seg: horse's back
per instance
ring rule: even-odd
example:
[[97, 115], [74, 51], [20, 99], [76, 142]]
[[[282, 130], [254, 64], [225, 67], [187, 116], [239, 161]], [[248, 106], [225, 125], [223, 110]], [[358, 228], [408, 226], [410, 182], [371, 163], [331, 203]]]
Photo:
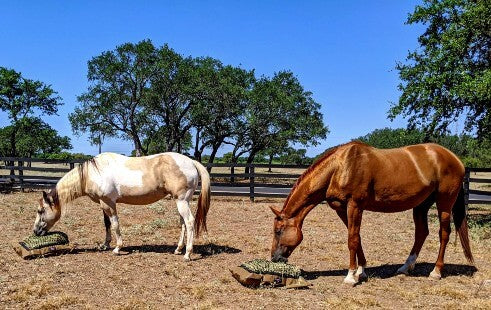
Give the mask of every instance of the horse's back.
[[147, 204], [158, 200], [169, 194], [176, 197], [185, 193], [190, 189], [194, 190], [197, 184], [198, 174], [193, 164], [192, 160], [185, 156], [177, 153], [168, 152], [142, 157], [127, 157], [119, 154], [111, 153], [102, 153], [95, 157], [95, 169], [93, 169], [92, 178], [94, 185], [103, 196], [108, 196], [120, 202], [135, 204]]
[[429, 195], [435, 192], [454, 192], [460, 188], [464, 173], [464, 167], [458, 158], [451, 152], [445, 148], [436, 144], [421, 144], [392, 149], [377, 149], [362, 143], [353, 143], [345, 146], [341, 149], [338, 161], [340, 165], [336, 180], [340, 185], [340, 187], [354, 197], [369, 202], [369, 208], [374, 208], [374, 211], [395, 212], [411, 208], [425, 200]]

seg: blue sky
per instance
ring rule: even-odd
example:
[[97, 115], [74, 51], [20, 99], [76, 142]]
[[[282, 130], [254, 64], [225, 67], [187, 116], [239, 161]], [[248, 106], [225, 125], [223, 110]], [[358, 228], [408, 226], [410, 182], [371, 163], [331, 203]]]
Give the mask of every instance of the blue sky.
[[[272, 76], [274, 72], [287, 69], [293, 71], [303, 85], [321, 105], [325, 123], [330, 129], [330, 135], [316, 147], [309, 147], [307, 155], [314, 156], [328, 148], [384, 127], [403, 127], [407, 124], [401, 117], [392, 122], [386, 118], [390, 103], [398, 100], [398, 75], [394, 68], [397, 61], [404, 61], [408, 51], [416, 49], [418, 36], [424, 27], [404, 24], [408, 15], [420, 1], [175, 1], [0, 1], [0, 65], [21, 72], [25, 77], [39, 80], [51, 85], [63, 99], [64, 104], [59, 110], [58, 116], [46, 117], [46, 121], [59, 132], [72, 138], [73, 151], [96, 155], [98, 147], [89, 145], [85, 137], [74, 137], [67, 116], [77, 104], [76, 97], [87, 90], [87, 60], [123, 43], [150, 39], [159, 46], [165, 43], [184, 56], [211, 56], [225, 63], [255, 70], [258, 75]], [[119, 140], [110, 140], [103, 145], [103, 150], [129, 154], [132, 148], [131, 143]], [[6, 114], [0, 111], [0, 127], [7, 124]]]

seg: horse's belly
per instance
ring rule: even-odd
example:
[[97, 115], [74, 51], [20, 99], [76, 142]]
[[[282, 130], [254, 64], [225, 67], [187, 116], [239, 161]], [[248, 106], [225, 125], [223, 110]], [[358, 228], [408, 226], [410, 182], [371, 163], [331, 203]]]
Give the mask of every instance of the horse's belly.
[[144, 205], [153, 203], [165, 197], [167, 194], [165, 191], [161, 190], [157, 190], [155, 191], [146, 193], [125, 194], [119, 196], [116, 202], [137, 205]]
[[370, 211], [381, 212], [400, 212], [408, 210], [413, 208], [417, 206], [427, 199], [430, 194], [435, 190], [430, 187], [423, 187], [417, 191], [413, 191], [401, 189], [396, 191], [392, 189], [388, 191], [379, 192], [375, 192], [374, 201], [366, 206], [365, 209]]

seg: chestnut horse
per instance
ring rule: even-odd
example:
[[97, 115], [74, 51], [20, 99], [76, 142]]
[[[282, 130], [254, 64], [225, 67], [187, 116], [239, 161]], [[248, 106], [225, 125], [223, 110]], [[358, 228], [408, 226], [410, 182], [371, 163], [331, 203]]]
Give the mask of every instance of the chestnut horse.
[[[70, 202], [81, 196], [87, 196], [93, 201], [99, 204], [103, 211], [106, 230], [106, 239], [103, 247], [108, 248], [111, 241], [111, 227], [115, 234], [117, 243], [112, 253], [119, 254], [122, 243], [116, 207], [116, 203], [124, 203], [138, 205], [143, 205], [155, 202], [169, 195], [176, 199], [177, 206], [181, 219], [181, 234], [175, 254], [180, 254], [184, 244], [185, 231], [187, 236], [185, 260], [189, 260], [193, 247], [194, 234], [199, 235], [200, 229], [206, 230], [206, 218], [210, 202], [210, 179], [206, 168], [198, 162], [178, 153], [169, 152], [145, 157], [127, 157], [112, 153], [103, 153], [73, 169], [64, 176], [49, 193], [43, 192], [43, 197], [39, 202], [38, 212], [33, 229], [36, 235], [43, 235], [59, 220], [62, 213]], [[199, 177], [201, 177], [201, 189], [195, 219], [189, 207], [189, 203], [198, 184]]]
[[351, 142], [332, 149], [304, 172], [293, 187], [281, 211], [271, 208], [276, 217], [274, 221], [274, 235], [271, 253], [273, 261], [286, 261], [292, 252], [303, 239], [302, 226], [305, 217], [319, 202], [326, 201], [348, 228], [348, 244], [350, 261], [349, 270], [344, 282], [353, 285], [367, 278], [364, 270], [366, 262], [360, 239], [360, 228], [363, 210], [388, 213], [412, 209], [415, 226], [415, 238], [413, 247], [404, 265], [398, 269], [399, 273], [408, 274], [414, 267], [418, 255], [428, 234], [427, 214], [431, 205], [436, 202], [440, 226], [440, 247], [436, 264], [429, 277], [440, 279], [443, 265], [445, 249], [449, 240], [451, 213], [466, 257], [471, 264], [473, 261], [469, 241], [465, 207], [462, 187], [465, 168], [456, 155], [443, 147], [435, 144], [422, 144], [393, 149], [376, 149], [360, 142]]

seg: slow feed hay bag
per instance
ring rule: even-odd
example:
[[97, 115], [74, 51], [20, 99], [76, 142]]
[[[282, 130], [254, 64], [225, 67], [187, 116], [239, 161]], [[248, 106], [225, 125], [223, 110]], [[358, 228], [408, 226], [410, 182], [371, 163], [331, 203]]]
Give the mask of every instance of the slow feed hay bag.
[[57, 254], [70, 251], [73, 248], [69, 246], [68, 236], [64, 232], [53, 231], [55, 232], [50, 232], [42, 236], [36, 236], [32, 235], [19, 242], [16, 241], [12, 242], [12, 246], [15, 252], [20, 256], [25, 259], [32, 258], [39, 256]]
[[276, 263], [262, 259], [257, 259], [244, 263], [239, 266], [230, 269], [232, 275], [237, 281], [245, 286], [252, 287], [276, 287], [297, 288], [305, 288], [310, 285], [301, 275], [301, 271], [298, 267], [285, 263]]

